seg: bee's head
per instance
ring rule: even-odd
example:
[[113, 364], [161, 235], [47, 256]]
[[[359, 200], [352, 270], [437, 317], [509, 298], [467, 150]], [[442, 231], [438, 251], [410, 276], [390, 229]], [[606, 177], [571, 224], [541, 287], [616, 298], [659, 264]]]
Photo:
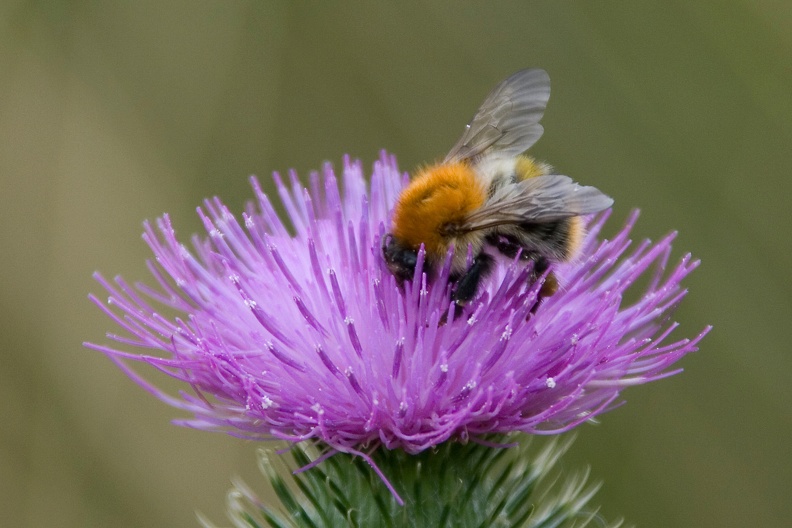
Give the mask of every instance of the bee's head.
[[383, 238], [382, 253], [390, 272], [401, 282], [412, 280], [417, 262], [418, 256], [417, 250], [407, 247], [400, 243], [396, 237], [389, 233]]

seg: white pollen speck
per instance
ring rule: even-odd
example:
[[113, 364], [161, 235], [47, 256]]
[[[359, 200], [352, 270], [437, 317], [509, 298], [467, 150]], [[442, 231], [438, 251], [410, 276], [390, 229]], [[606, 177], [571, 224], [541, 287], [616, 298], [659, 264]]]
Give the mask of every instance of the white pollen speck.
[[219, 229], [215, 228], [210, 231], [209, 235], [214, 238], [222, 238], [223, 236], [223, 234]]
[[229, 279], [231, 282], [235, 284], [239, 283], [240, 278], [239, 275], [235, 274], [231, 274], [233, 275], [229, 275]]
[[466, 390], [467, 389], [470, 390], [475, 389], [477, 385], [476, 381], [472, 380], [465, 385]]
[[449, 365], [446, 363], [442, 364], [441, 363], [440, 368], [441, 372], [446, 373], [447, 373], [449, 369]]
[[273, 406], [274, 406], [275, 402], [272, 399], [265, 395], [261, 400], [261, 404], [263, 409], [268, 409]]
[[474, 314], [467, 320], [467, 324], [470, 326], [474, 325], [477, 321]]
[[323, 415], [324, 414], [324, 410], [322, 409], [321, 405], [317, 403], [317, 404], [312, 405], [311, 408], [314, 411], [319, 415]]
[[500, 338], [500, 340], [507, 340], [511, 337], [512, 331], [511, 327], [507, 325], [505, 329]]
[[408, 408], [408, 406], [406, 402], [402, 401], [399, 406], [400, 411], [406, 411]]
[[573, 334], [570, 340], [571, 344], [573, 345], [577, 345], [578, 343], [578, 336], [577, 334]]
[[245, 219], [245, 225], [247, 229], [251, 228], [255, 226], [255, 223], [252, 217], [248, 216]]
[[186, 285], [186, 281], [184, 279], [180, 278], [177, 278], [175, 282], [178, 287], [182, 288]]
[[251, 299], [245, 299], [244, 302], [245, 306], [246, 306], [252, 309], [253, 307], [254, 309], [257, 305], [256, 301], [255, 301]]
[[346, 317], [344, 320], [344, 322], [347, 326], [348, 325], [354, 324], [354, 319], [350, 317]]
[[379, 285], [380, 283], [380, 279], [376, 278], [375, 277], [373, 281], [374, 285]]
[[551, 389], [555, 387], [556, 385], [554, 378], [550, 377], [548, 377], [545, 382], [546, 386]]
[[421, 289], [419, 293], [420, 296], [424, 297], [428, 294], [428, 290], [424, 289]]

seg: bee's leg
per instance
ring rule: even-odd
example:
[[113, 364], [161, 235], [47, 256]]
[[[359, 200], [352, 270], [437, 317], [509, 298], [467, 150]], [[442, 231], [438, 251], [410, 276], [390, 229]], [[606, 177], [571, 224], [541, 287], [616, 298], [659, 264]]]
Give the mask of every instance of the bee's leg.
[[[535, 302], [530, 311], [529, 317], [536, 312], [542, 300], [555, 294], [558, 289], [558, 282], [555, 275], [552, 271], [546, 274], [544, 282], [540, 288]], [[537, 254], [534, 258], [534, 265], [530, 280], [532, 284], [548, 270], [550, 263], [545, 257]]]
[[[528, 249], [520, 245], [514, 238], [504, 235], [496, 234], [487, 237], [487, 242], [493, 246], [502, 254], [508, 258], [514, 259], [519, 255], [520, 261], [533, 261], [533, 269], [529, 277], [529, 285], [534, 284], [548, 269], [551, 263], [546, 258], [536, 251]], [[554, 274], [551, 272], [546, 275], [545, 280], [538, 293], [537, 298], [529, 313], [529, 317], [536, 312], [543, 298], [551, 296], [558, 290], [558, 283]]]
[[466, 272], [453, 282], [456, 283], [451, 297], [455, 305], [455, 317], [461, 316], [465, 305], [475, 296], [482, 278], [489, 274], [494, 265], [494, 258], [486, 253], [482, 252], [473, 259], [473, 263]]
[[522, 247], [513, 237], [498, 234], [487, 236], [487, 242], [498, 250], [498, 252], [510, 259], [515, 259], [519, 253], [521, 261], [529, 260], [533, 259], [533, 253]]

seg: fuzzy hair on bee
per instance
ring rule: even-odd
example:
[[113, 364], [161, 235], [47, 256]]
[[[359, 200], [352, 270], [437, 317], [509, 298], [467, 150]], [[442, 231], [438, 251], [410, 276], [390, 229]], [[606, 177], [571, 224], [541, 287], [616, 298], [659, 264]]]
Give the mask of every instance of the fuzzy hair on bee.
[[[543, 129], [540, 123], [550, 96], [550, 79], [542, 69], [524, 69], [504, 80], [491, 91], [465, 129], [463, 134], [442, 162], [422, 168], [401, 193], [394, 207], [390, 232], [383, 239], [383, 256], [391, 273], [401, 282], [413, 279], [421, 245], [425, 251], [424, 270], [430, 279], [452, 250], [451, 265], [452, 298], [459, 312], [475, 296], [482, 281], [494, 268], [496, 255], [532, 263], [531, 282], [544, 279], [538, 299], [553, 295], [559, 286], [551, 268], [553, 263], [571, 261], [582, 244], [584, 227], [580, 216], [599, 212], [611, 207], [613, 200], [594, 187], [579, 185], [567, 176], [554, 174], [552, 167], [523, 154], [542, 136]], [[474, 257], [470, 263], [468, 256], [470, 249]]]

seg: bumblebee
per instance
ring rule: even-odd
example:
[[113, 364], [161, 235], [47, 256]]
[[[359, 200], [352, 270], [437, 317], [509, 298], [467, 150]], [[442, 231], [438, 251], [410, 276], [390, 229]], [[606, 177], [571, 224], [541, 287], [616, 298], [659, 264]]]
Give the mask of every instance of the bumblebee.
[[[413, 278], [421, 244], [425, 249], [424, 270], [430, 280], [452, 250], [450, 277], [457, 314], [475, 296], [482, 281], [494, 268], [496, 254], [532, 263], [531, 282], [544, 278], [533, 312], [543, 297], [554, 295], [559, 285], [551, 269], [553, 263], [571, 261], [582, 243], [584, 228], [580, 216], [606, 210], [614, 201], [594, 187], [579, 185], [567, 176], [553, 174], [551, 167], [523, 154], [542, 136], [543, 128], [540, 123], [550, 95], [550, 79], [542, 69], [525, 69], [514, 74], [497, 85], [486, 98], [464, 131], [462, 136], [441, 163], [422, 168], [398, 197], [393, 213], [391, 231], [383, 238], [382, 253], [389, 269], [400, 283]], [[472, 260], [467, 256], [472, 248]]]

